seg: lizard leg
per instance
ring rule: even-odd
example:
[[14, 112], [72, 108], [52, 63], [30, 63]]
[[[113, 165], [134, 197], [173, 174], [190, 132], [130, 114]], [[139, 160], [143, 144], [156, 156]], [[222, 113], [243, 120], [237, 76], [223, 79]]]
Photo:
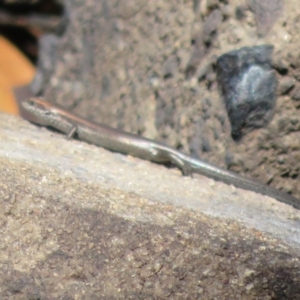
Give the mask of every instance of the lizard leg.
[[193, 177], [192, 174], [193, 174], [191, 165], [183, 159], [182, 159], [175, 154], [170, 154], [170, 159], [171, 163], [172, 163], [178, 167], [182, 172], [183, 176], [189, 176]]
[[68, 140], [72, 139], [70, 138], [74, 138], [74, 137], [77, 132], [77, 126], [73, 125], [70, 129], [71, 130], [67, 133], [66, 138]]

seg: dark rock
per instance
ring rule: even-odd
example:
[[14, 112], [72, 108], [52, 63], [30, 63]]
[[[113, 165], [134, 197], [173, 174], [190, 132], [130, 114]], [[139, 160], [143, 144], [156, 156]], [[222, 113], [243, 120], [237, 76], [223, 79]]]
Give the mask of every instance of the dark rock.
[[264, 127], [270, 121], [276, 102], [276, 92], [277, 82], [275, 74], [271, 67], [271, 55], [274, 47], [270, 45], [262, 45], [253, 47], [246, 47], [226, 53], [218, 58], [216, 66], [217, 78], [221, 93], [225, 101], [227, 111], [230, 121], [232, 129], [232, 137], [236, 140], [240, 139], [246, 132], [256, 128]]

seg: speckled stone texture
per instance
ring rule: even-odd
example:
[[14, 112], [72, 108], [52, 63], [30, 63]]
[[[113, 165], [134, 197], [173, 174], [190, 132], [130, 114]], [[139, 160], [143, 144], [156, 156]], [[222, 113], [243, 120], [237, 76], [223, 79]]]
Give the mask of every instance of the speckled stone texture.
[[[36, 79], [33, 86], [35, 91], [41, 92], [46, 98], [90, 119], [165, 142], [169, 145], [233, 171], [255, 177], [260, 181], [300, 197], [299, 172], [299, 156], [300, 144], [297, 132], [300, 128], [299, 107], [300, 92], [299, 73], [299, 13], [297, 0], [284, 1], [254, 0], [211, 1], [203, 0], [171, 1], [167, 0], [151, 1], [141, 0], [129, 1], [111, 0], [69, 0], [65, 2], [67, 21], [62, 36], [44, 37], [41, 41], [41, 58]], [[278, 82], [277, 103], [272, 121], [263, 128], [250, 132], [238, 144], [231, 138], [231, 129], [224, 103], [218, 92], [215, 70], [216, 57], [233, 50], [263, 44], [274, 45], [273, 64]]]
[[178, 169], [171, 169], [145, 161], [115, 153], [74, 140], [66, 140], [62, 135], [30, 124], [23, 120], [0, 114], [0, 299], [167, 299], [300, 299], [300, 263], [299, 259], [300, 237], [300, 211], [265, 196], [216, 182], [203, 176], [183, 177]]

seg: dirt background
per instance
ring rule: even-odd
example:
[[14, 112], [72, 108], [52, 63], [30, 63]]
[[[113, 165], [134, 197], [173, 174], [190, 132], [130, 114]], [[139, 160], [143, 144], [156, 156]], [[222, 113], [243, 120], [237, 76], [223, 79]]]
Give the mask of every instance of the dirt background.
[[[169, 145], [223, 167], [254, 178], [300, 197], [300, 185], [297, 185], [299, 172], [300, 144], [300, 117], [298, 112], [300, 96], [299, 49], [299, 18], [298, 1], [238, 0], [225, 1], [211, 0], [193, 0], [180, 1], [158, 0], [154, 1], [138, 0], [132, 1], [106, 0], [65, 0], [66, 26], [62, 36], [45, 36], [41, 41], [41, 53], [38, 73], [32, 86], [35, 91], [75, 112], [90, 119], [164, 142]], [[216, 58], [227, 51], [262, 44], [274, 45], [273, 64], [278, 80], [278, 97], [274, 117], [266, 128], [249, 132], [238, 144], [232, 140], [230, 126], [223, 101], [219, 94], [214, 67]]]

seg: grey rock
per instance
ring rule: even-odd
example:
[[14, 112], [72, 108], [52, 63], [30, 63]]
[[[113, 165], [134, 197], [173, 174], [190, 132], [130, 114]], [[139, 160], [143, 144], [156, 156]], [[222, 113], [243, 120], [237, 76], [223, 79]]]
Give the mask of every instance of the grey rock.
[[277, 80], [275, 74], [270, 65], [273, 47], [269, 45], [262, 45], [253, 47], [246, 47], [226, 53], [219, 57], [217, 61], [217, 79], [225, 104], [232, 128], [232, 137], [237, 140], [250, 130], [257, 128], [264, 127], [271, 119], [276, 102], [276, 94]]

